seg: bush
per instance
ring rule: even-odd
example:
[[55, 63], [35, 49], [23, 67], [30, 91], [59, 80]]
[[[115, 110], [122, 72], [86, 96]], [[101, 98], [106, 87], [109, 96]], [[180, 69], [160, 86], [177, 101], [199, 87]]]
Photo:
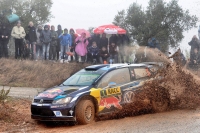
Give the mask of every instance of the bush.
[[10, 91], [10, 87], [8, 90], [5, 90], [4, 87], [1, 91], [0, 89], [0, 102], [3, 102], [6, 98], [7, 100], [8, 95]]

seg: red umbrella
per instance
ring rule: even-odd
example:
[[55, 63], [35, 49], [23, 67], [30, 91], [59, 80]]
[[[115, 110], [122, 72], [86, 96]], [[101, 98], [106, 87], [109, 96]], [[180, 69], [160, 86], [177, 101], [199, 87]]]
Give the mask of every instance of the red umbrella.
[[111, 34], [126, 34], [126, 30], [121, 28], [118, 26], [111, 24], [107, 25], [105, 25], [99, 26], [100, 27], [94, 29], [94, 33], [97, 34], [104, 34], [102, 33]]
[[82, 33], [86, 33], [86, 36], [87, 38], [91, 36], [89, 31], [84, 29], [76, 29], [76, 33], [80, 36]]

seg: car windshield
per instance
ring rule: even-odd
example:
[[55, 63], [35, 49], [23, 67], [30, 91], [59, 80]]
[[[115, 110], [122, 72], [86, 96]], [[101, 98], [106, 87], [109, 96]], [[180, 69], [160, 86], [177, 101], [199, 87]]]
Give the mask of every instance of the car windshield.
[[92, 84], [97, 78], [101, 76], [101, 73], [91, 72], [79, 72], [75, 74], [66, 80], [63, 84], [65, 86], [87, 86], [92, 85]]

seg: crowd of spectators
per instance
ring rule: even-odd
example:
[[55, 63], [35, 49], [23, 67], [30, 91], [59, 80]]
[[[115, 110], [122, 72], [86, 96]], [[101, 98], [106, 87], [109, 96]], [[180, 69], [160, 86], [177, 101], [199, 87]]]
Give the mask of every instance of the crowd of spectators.
[[3, 57], [8, 58], [8, 47], [7, 45], [11, 35], [14, 39], [15, 45], [15, 59], [29, 59], [38, 61], [39, 60], [43, 60], [60, 61], [61, 63], [74, 61], [79, 62], [87, 62], [95, 64], [100, 63], [104, 64], [111, 63], [127, 62], [126, 58], [125, 46], [129, 45], [129, 38], [125, 35], [120, 35], [122, 34], [117, 35], [113, 34], [109, 39], [106, 34], [95, 34], [90, 37], [86, 37], [86, 33], [83, 32], [81, 35], [76, 35], [74, 28], [69, 30], [66, 28], [63, 30], [61, 25], [57, 25], [57, 31], [54, 25], [47, 25], [43, 26], [39, 25], [36, 28], [33, 23], [34, 22], [29, 22], [28, 27], [22, 27], [19, 20], [16, 25], [12, 28], [11, 34], [4, 24], [0, 30], [0, 37], [1, 35], [0, 44], [0, 56]]

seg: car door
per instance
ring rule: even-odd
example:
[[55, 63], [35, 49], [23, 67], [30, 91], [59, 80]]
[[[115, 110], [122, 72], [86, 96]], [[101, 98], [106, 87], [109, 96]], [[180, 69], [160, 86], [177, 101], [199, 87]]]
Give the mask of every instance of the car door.
[[122, 109], [122, 89], [127, 86], [125, 85], [130, 82], [130, 73], [128, 68], [120, 68], [122, 69], [117, 69], [112, 71], [108, 73], [102, 78], [98, 84], [98, 88], [101, 88], [100, 93], [100, 97], [99, 108], [101, 108], [100, 114], [101, 113], [106, 113], [111, 112], [117, 109]]
[[131, 103], [135, 101], [136, 99], [136, 97], [134, 97], [138, 94], [137, 93], [141, 91], [140, 89], [144, 84], [147, 79], [151, 76], [151, 73], [148, 68], [144, 67], [131, 67], [129, 68], [130, 70], [131, 81], [128, 85], [127, 87], [122, 90], [123, 92], [123, 104]]

